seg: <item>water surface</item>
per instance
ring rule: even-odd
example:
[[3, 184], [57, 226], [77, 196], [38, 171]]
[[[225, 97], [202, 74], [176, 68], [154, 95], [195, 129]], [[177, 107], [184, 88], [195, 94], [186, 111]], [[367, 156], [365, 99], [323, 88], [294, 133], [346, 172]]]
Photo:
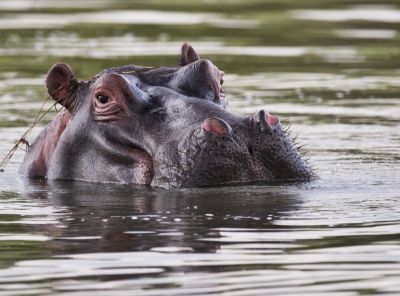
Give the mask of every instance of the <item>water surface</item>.
[[[317, 1], [271, 0], [182, 2], [176, 1], [77, 1], [16, 0], [0, 2], [0, 157], [5, 154], [33, 121], [45, 98], [44, 76], [53, 63], [60, 61], [70, 64], [79, 78], [86, 79], [104, 68], [133, 63], [147, 66], [176, 65], [181, 42], [190, 41], [202, 57], [209, 58], [227, 73], [225, 83], [231, 110], [241, 114], [252, 114], [262, 108], [280, 117], [306, 146], [320, 178], [310, 183], [267, 186], [248, 186], [167, 191], [140, 187], [20, 179], [17, 173], [24, 152], [19, 149], [0, 178], [0, 295], [127, 295], [195, 295], [400, 295], [400, 187], [400, 48], [400, 6], [398, 1]], [[32, 132], [30, 141], [55, 114], [54, 108]]]

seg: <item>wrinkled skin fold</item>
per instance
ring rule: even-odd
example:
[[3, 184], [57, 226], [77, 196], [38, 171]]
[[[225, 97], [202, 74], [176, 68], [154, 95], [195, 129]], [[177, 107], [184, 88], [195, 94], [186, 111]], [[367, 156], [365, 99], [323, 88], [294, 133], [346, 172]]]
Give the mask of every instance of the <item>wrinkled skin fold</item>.
[[262, 110], [252, 116], [236, 116], [227, 109], [227, 103], [222, 86], [224, 73], [209, 60], [201, 59], [192, 47], [186, 43], [182, 46], [179, 66], [150, 68], [133, 65], [106, 69], [91, 80], [77, 81], [70, 67], [64, 64], [56, 64], [49, 70], [46, 80], [46, 85], [49, 95], [56, 101], [65, 107], [41, 133], [26, 154], [20, 170], [23, 175], [33, 178], [41, 177], [53, 179], [147, 185], [166, 188], [196, 187], [280, 181], [308, 181], [315, 177], [313, 171], [288, 133], [281, 125], [278, 118]]

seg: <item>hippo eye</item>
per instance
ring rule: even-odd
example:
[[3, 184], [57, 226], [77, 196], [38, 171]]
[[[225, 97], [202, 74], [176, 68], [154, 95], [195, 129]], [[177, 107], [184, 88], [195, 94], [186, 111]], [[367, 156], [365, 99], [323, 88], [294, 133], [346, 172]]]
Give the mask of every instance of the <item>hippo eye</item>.
[[220, 85], [223, 85], [224, 81], [224, 79], [221, 79], [220, 81]]
[[108, 102], [109, 98], [108, 96], [102, 95], [97, 95], [96, 97], [98, 101], [102, 104], [106, 104]]

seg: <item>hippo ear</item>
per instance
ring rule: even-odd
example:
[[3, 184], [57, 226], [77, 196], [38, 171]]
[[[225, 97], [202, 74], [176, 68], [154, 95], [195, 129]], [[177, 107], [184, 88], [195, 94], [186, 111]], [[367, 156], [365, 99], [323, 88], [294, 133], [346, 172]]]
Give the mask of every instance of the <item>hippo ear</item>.
[[57, 102], [64, 106], [68, 111], [72, 112], [76, 95], [76, 90], [78, 85], [78, 81], [76, 80], [74, 75], [70, 67], [65, 64], [60, 63], [54, 65], [49, 71], [46, 78], [46, 85], [48, 94]]
[[195, 61], [199, 60], [200, 57], [199, 56], [193, 48], [192, 46], [187, 43], [182, 44], [181, 53], [180, 59], [179, 66], [185, 66]]

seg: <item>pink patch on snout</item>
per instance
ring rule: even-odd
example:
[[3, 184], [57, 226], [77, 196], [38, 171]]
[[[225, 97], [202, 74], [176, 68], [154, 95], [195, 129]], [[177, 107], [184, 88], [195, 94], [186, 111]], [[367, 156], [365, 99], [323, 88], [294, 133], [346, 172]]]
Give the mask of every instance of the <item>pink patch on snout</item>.
[[214, 133], [218, 135], [225, 135], [228, 131], [221, 121], [215, 118], [208, 118], [203, 122], [202, 127], [206, 131]]
[[267, 122], [270, 126], [275, 126], [278, 122], [278, 117], [272, 115], [267, 112], [265, 114], [265, 118]]

